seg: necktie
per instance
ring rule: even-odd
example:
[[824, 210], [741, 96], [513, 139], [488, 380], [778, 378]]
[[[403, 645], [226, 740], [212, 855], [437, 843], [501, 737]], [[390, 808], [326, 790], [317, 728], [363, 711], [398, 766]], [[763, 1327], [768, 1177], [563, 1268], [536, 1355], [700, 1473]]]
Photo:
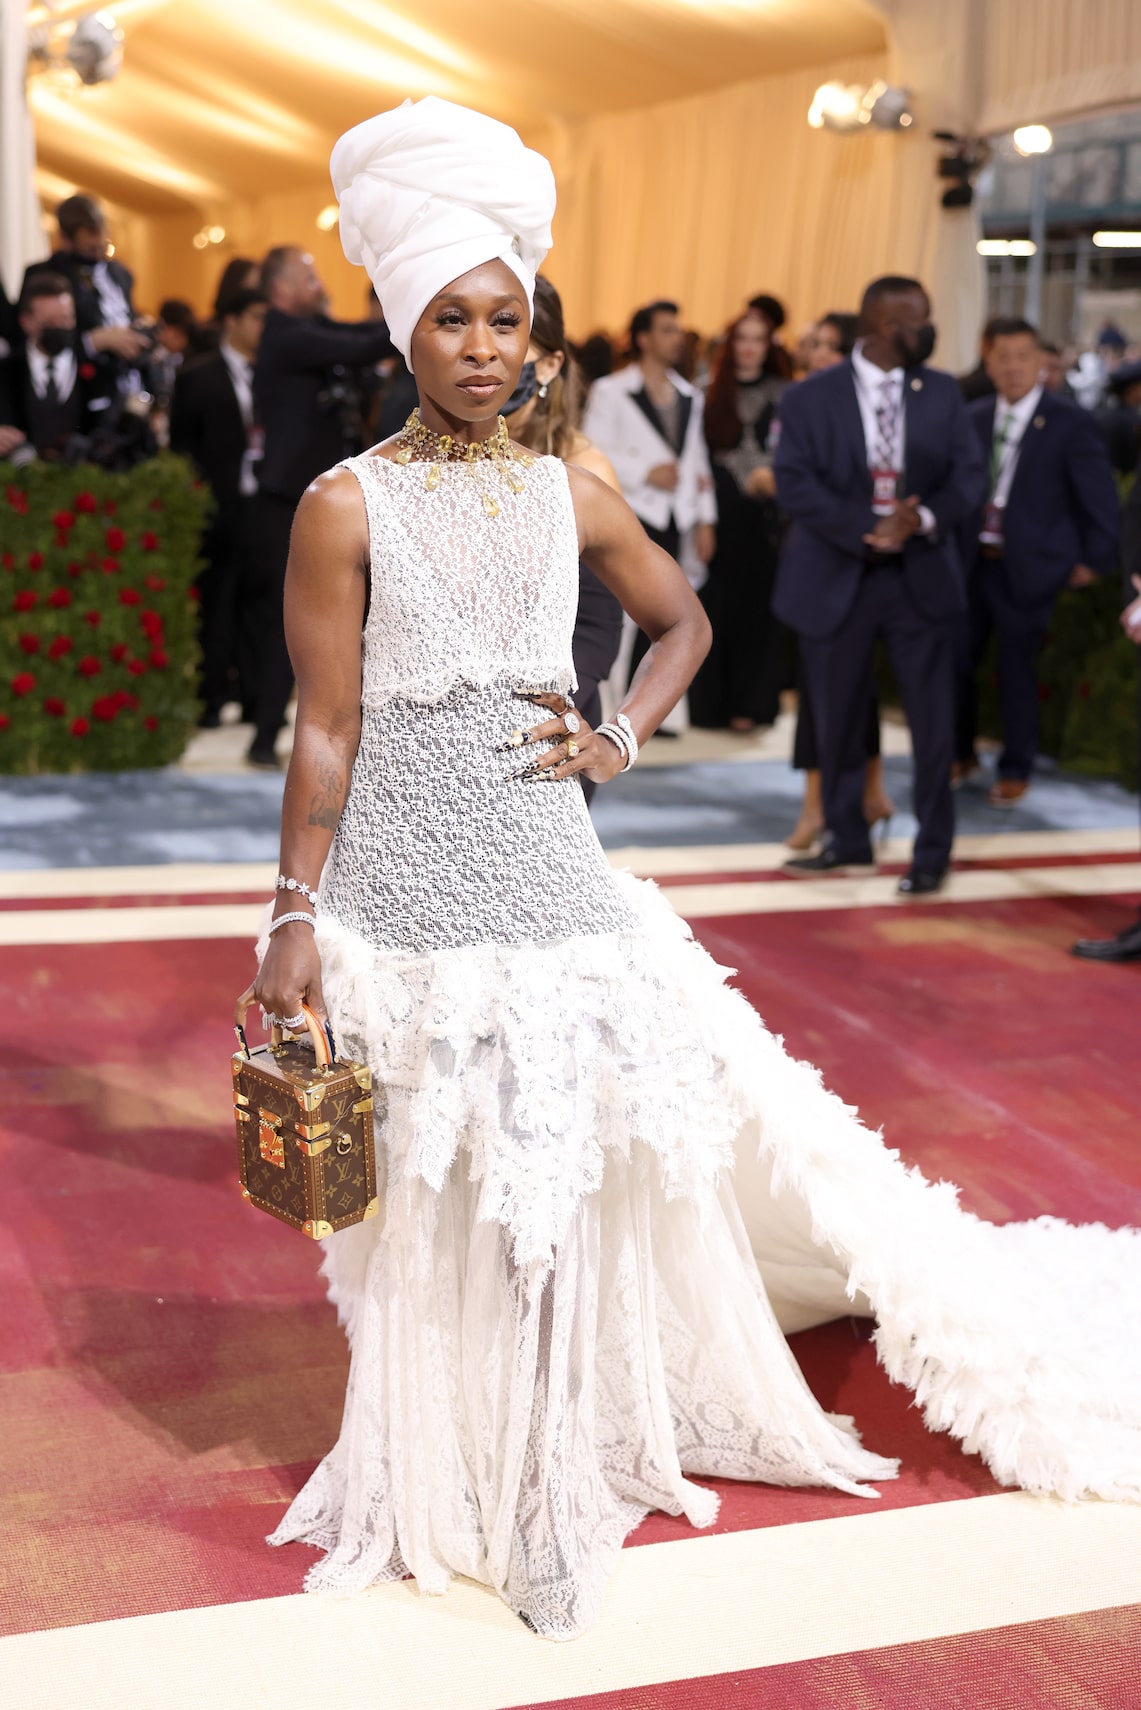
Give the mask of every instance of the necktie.
[[896, 444], [899, 401], [895, 381], [887, 376], [880, 384], [875, 414], [876, 426], [876, 441], [873, 462], [875, 468], [894, 471], [898, 465]]
[[996, 421], [992, 439], [989, 468], [990, 482], [990, 495], [993, 499], [998, 484], [1003, 464], [1003, 456], [1012, 423], [1012, 413], [1009, 409], [1004, 413], [1001, 425]]
[[60, 397], [55, 368], [55, 358], [48, 358], [44, 395], [44, 402], [50, 404], [55, 404], [59, 402]]

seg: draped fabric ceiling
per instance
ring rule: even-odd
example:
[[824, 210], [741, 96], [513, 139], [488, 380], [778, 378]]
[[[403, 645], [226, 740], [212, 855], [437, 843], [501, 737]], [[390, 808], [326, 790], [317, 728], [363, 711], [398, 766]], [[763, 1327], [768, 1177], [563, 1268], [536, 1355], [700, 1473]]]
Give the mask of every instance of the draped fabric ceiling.
[[[151, 308], [166, 294], [207, 305], [223, 263], [234, 253], [259, 254], [272, 242], [299, 241], [314, 249], [340, 314], [362, 313], [364, 277], [343, 262], [336, 233], [319, 231], [316, 216], [330, 201], [327, 155], [340, 130], [410, 95], [442, 94], [507, 119], [554, 161], [561, 203], [549, 272], [564, 291], [572, 331], [621, 326], [635, 302], [660, 293], [680, 296], [690, 322], [711, 332], [759, 288], [787, 296], [795, 320], [853, 303], [866, 277], [891, 267], [932, 279], [952, 347], [972, 337], [980, 299], [970, 215], [940, 215], [930, 130], [1062, 117], [1078, 109], [1141, 98], [1141, 6], [1134, 0], [498, 0], [493, 8], [445, 0], [109, 0], [126, 34], [125, 65], [114, 83], [72, 93], [39, 75], [29, 85], [45, 204], [81, 186], [109, 202], [120, 251], [138, 273], [140, 299]], [[883, 72], [915, 92], [919, 121], [909, 134], [838, 136], [810, 131], [804, 119], [814, 87], [828, 78], [866, 82]], [[203, 225], [224, 226], [226, 241], [200, 252], [190, 240]], [[56, 17], [91, 8], [57, 0]]]

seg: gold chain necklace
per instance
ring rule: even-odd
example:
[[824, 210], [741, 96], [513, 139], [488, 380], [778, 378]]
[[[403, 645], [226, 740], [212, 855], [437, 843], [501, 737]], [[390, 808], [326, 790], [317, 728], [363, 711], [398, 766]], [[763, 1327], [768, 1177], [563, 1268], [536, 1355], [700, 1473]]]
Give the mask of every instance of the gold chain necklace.
[[489, 517], [497, 517], [500, 507], [498, 499], [483, 487], [484, 472], [489, 465], [512, 493], [519, 494], [524, 490], [524, 480], [519, 470], [531, 468], [535, 460], [532, 454], [518, 450], [512, 445], [506, 422], [502, 415], [498, 416], [497, 431], [489, 439], [464, 443], [447, 434], [441, 435], [424, 425], [417, 407], [408, 418], [397, 439], [396, 462], [403, 466], [415, 461], [429, 464], [424, 484], [428, 492], [439, 488], [443, 463], [460, 463], [480, 485], [483, 508]]

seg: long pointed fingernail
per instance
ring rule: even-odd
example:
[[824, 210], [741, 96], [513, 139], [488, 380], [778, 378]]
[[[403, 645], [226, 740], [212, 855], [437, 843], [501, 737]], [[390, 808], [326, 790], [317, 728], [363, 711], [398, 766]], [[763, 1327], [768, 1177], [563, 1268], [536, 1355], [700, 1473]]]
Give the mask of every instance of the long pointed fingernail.
[[517, 729], [511, 733], [507, 740], [497, 746], [495, 752], [507, 752], [519, 748], [524, 745], [527, 740], [527, 733]]

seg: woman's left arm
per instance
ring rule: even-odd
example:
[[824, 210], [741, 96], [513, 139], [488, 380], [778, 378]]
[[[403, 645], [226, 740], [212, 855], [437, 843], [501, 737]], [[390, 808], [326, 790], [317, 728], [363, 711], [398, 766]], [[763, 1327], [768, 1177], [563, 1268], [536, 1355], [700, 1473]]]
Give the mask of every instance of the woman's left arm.
[[[577, 523], [580, 556], [614, 594], [635, 623], [651, 638], [652, 646], [640, 664], [620, 709], [630, 720], [639, 743], [647, 739], [683, 695], [710, 647], [711, 631], [705, 612], [675, 561], [648, 538], [639, 520], [620, 495], [580, 466], [566, 466]], [[530, 741], [557, 740], [561, 746], [541, 756], [542, 769], [556, 780], [581, 772], [596, 782], [604, 782], [625, 767], [625, 755], [606, 737], [591, 733], [577, 741], [578, 755], [564, 759], [566, 730], [559, 717], [526, 733]], [[562, 696], [533, 696], [538, 704], [555, 708]]]

